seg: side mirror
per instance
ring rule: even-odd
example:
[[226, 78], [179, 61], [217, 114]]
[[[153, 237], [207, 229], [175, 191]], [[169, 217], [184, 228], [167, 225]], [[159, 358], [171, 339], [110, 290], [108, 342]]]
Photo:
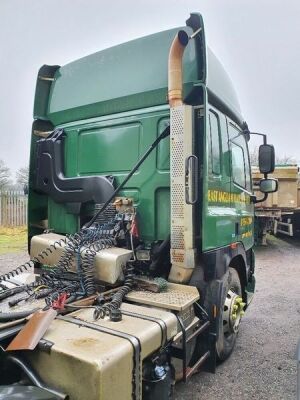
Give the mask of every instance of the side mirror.
[[272, 193], [277, 191], [278, 189], [278, 181], [277, 179], [267, 178], [269, 179], [264, 179], [260, 180], [259, 187], [260, 191], [263, 193]]
[[274, 146], [269, 144], [264, 144], [259, 146], [259, 168], [261, 173], [266, 174], [271, 173], [274, 171], [275, 167], [275, 153]]

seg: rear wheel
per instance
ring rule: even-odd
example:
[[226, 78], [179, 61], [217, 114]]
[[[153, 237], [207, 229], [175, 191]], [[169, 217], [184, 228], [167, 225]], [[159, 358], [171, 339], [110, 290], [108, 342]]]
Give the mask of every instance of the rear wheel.
[[238, 332], [240, 321], [244, 313], [243, 309], [245, 305], [242, 300], [242, 292], [240, 280], [237, 271], [233, 268], [229, 268], [229, 272], [221, 304], [223, 305], [219, 313], [217, 341], [216, 344], [216, 350], [217, 356], [220, 361], [223, 361], [227, 359], [233, 351]]

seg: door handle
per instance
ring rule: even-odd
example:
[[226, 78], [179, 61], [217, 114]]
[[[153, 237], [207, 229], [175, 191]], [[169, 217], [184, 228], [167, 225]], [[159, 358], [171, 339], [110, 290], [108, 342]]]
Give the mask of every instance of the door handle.
[[198, 159], [195, 155], [191, 155], [186, 158], [185, 163], [185, 200], [186, 204], [190, 204], [191, 205], [195, 204], [198, 200]]

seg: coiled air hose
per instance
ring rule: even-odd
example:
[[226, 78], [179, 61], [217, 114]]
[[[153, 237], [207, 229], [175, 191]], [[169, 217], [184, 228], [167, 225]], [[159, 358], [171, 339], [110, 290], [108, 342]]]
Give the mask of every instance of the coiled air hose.
[[125, 278], [124, 284], [112, 297], [111, 301], [99, 306], [95, 306], [94, 312], [93, 314], [94, 320], [102, 319], [106, 316], [111, 316], [112, 311], [119, 309], [122, 303], [124, 296], [129, 293], [132, 289], [134, 284], [134, 267], [129, 264], [124, 272]]
[[[80, 283], [77, 282], [63, 289], [72, 290], [71, 294], [79, 290], [80, 286], [84, 291], [84, 295], [90, 295], [95, 293], [94, 273], [93, 269], [94, 265], [94, 258], [97, 252], [102, 249], [113, 245], [113, 240], [103, 226], [96, 226], [97, 219], [106, 209], [115, 197], [154, 149], [155, 149], [162, 139], [166, 138], [170, 133], [170, 126], [168, 125], [152, 144], [150, 147], [132, 169], [122, 183], [118, 186], [110, 197], [92, 218], [79, 232], [57, 241], [42, 251], [37, 256], [6, 274], [0, 275], [0, 282], [11, 278], [34, 267], [34, 262], [42, 263], [44, 259], [59, 247], [65, 246], [64, 252], [57, 265], [52, 268], [51, 271], [45, 273], [38, 280], [38, 284], [46, 284], [54, 288], [54, 293], [45, 300], [49, 304], [53, 298], [57, 298], [61, 290], [55, 290], [55, 285], [53, 282], [60, 278], [63, 273], [68, 272], [72, 260], [76, 254], [81, 256], [82, 264], [78, 263], [78, 273], [80, 277]], [[125, 285], [115, 295], [110, 303], [106, 305], [105, 314], [110, 313], [110, 310], [120, 307], [123, 298], [132, 288], [132, 276], [133, 269], [125, 278]], [[85, 247], [84, 254], [81, 254], [81, 247]], [[104, 313], [100, 311], [101, 316]]]
[[6, 281], [22, 273], [27, 271], [32, 268], [34, 268], [34, 264], [35, 262], [40, 263], [42, 263], [44, 259], [58, 249], [56, 248], [62, 247], [65, 245], [68, 240], [67, 236], [64, 238], [56, 241], [48, 247], [44, 249], [35, 257], [7, 273], [0, 275], [0, 282], [2, 281]]
[[[11, 289], [14, 293], [21, 292], [39, 285], [44, 285], [53, 289], [53, 292], [47, 297], [46, 302], [48, 304], [59, 296], [60, 293], [65, 292], [71, 293], [78, 292], [83, 288], [84, 293], [79, 293], [88, 296], [95, 293], [94, 274], [94, 257], [99, 250], [113, 246], [113, 239], [108, 228], [112, 221], [106, 224], [101, 226], [96, 226], [91, 229], [83, 229], [79, 232], [73, 235], [68, 236], [55, 242], [41, 252], [31, 260], [23, 264], [14, 270], [1, 276], [0, 280], [4, 281], [25, 271], [34, 266], [34, 262], [42, 263], [44, 259], [59, 247], [65, 245], [64, 252], [57, 265], [53, 266], [49, 271], [43, 273], [35, 283]], [[75, 255], [81, 247], [85, 247], [85, 252], [80, 255], [82, 259], [82, 268], [79, 272], [79, 276], [83, 285], [80, 288], [80, 282], [76, 280], [69, 282], [63, 282], [64, 274], [68, 273], [72, 261]], [[0, 294], [0, 299], [6, 294], [6, 292]]]

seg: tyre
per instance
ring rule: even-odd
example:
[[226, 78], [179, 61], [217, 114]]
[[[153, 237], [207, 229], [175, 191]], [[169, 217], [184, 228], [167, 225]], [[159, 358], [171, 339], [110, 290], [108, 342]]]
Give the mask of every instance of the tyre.
[[244, 312], [243, 309], [245, 305], [242, 301], [242, 292], [240, 280], [237, 271], [233, 268], [229, 268], [228, 278], [224, 286], [223, 297], [221, 302], [222, 306], [219, 311], [218, 322], [217, 324], [218, 328], [217, 332], [216, 351], [217, 357], [219, 361], [223, 361], [227, 359], [233, 351], [238, 333], [238, 330], [241, 318]]

